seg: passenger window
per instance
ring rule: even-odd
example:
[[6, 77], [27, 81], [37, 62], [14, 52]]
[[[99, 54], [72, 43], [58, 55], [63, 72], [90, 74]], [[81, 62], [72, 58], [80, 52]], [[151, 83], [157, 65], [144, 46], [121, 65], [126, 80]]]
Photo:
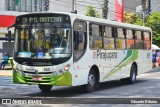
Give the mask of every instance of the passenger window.
[[119, 49], [125, 49], [126, 45], [125, 39], [124, 36], [125, 38], [125, 33], [123, 29], [121, 28], [117, 28], [116, 31], [117, 29], [116, 33], [117, 31], [116, 44], [116, 48]]
[[151, 49], [151, 36], [149, 32], [143, 32], [144, 40], [144, 48], [148, 50]]
[[134, 36], [134, 32], [132, 30], [128, 29], [126, 31], [126, 48], [129, 49], [134, 49], [135, 48], [134, 44], [135, 46]]
[[135, 48], [138, 49], [144, 49], [144, 44], [142, 38], [142, 32], [140, 31], [135, 31]]
[[90, 48], [97, 49], [102, 49], [103, 48], [102, 41], [102, 34], [103, 36], [102, 30], [102, 26], [94, 24], [90, 24]]
[[108, 26], [105, 26], [104, 38], [103, 39], [104, 48], [107, 49], [115, 49], [114, 38], [113, 32], [113, 28]]

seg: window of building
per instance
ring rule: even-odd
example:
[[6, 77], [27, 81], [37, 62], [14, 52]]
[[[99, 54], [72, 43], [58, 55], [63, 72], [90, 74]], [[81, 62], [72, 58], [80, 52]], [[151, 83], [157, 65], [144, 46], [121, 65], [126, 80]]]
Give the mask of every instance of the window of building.
[[48, 8], [46, 8], [48, 1], [49, 0], [19, 0], [18, 5], [17, 5], [15, 1], [17, 0], [5, 0], [5, 9], [8, 11], [13, 11], [28, 12], [33, 12], [48, 11], [46, 9]]

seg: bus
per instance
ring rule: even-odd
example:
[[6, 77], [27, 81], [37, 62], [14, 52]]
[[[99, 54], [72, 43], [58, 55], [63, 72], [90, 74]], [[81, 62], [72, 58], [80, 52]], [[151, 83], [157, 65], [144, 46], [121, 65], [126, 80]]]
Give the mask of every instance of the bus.
[[19, 84], [39, 85], [38, 86], [40, 90], [45, 92], [51, 90], [53, 86], [80, 86], [87, 92], [91, 92], [98, 88], [99, 83], [114, 80], [119, 80], [124, 83], [128, 83], [133, 84], [136, 80], [136, 76], [152, 69], [151, 52], [151, 40], [152, 30], [147, 27], [134, 25], [113, 21], [97, 18], [80, 15], [79, 14], [58, 12], [52, 13], [33, 13], [16, 16], [15, 24], [7, 28], [14, 27], [15, 29], [14, 31], [15, 33], [13, 63], [13, 82]]

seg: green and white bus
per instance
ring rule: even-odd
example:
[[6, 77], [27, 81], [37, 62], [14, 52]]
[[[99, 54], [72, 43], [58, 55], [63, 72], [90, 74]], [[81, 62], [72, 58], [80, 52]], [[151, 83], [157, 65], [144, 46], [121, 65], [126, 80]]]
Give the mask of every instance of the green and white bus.
[[13, 62], [14, 63], [13, 70], [13, 82], [16, 83], [21, 84], [38, 85], [41, 91], [50, 91], [53, 86], [81, 86], [88, 92], [92, 92], [97, 88], [99, 83], [107, 81], [120, 79], [122, 82], [133, 83], [136, 81], [136, 76], [150, 70], [152, 68], [151, 53], [151, 38], [152, 32], [150, 28], [141, 26], [134, 25], [113, 21], [85, 16], [72, 13], [38, 13], [26, 14], [18, 16], [16, 18], [15, 24], [10, 27], [15, 27], [15, 40]]

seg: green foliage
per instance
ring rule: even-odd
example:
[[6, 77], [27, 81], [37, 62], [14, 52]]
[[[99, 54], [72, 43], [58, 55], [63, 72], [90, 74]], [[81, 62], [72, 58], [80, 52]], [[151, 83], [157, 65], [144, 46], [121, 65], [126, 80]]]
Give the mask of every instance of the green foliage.
[[84, 15], [88, 16], [100, 18], [100, 14], [99, 14], [97, 10], [96, 12], [96, 9], [92, 6], [88, 6], [87, 9], [87, 13]]
[[130, 13], [124, 12], [124, 22], [127, 23], [138, 25], [142, 25], [143, 24], [139, 17], [134, 13]]
[[147, 19], [146, 26], [150, 27], [151, 28], [153, 32], [151, 33], [153, 33], [152, 36], [152, 43], [158, 45], [160, 48], [160, 12], [154, 12], [156, 13], [152, 13]]
[[[152, 13], [151, 15], [146, 18], [146, 26], [151, 28], [153, 32], [151, 33], [153, 33], [152, 36], [152, 43], [158, 45], [160, 48], [160, 12], [154, 12], [156, 13]], [[143, 25], [143, 24], [139, 17], [134, 13], [126, 13], [125, 11], [124, 16], [124, 22], [127, 23], [138, 25]]]

